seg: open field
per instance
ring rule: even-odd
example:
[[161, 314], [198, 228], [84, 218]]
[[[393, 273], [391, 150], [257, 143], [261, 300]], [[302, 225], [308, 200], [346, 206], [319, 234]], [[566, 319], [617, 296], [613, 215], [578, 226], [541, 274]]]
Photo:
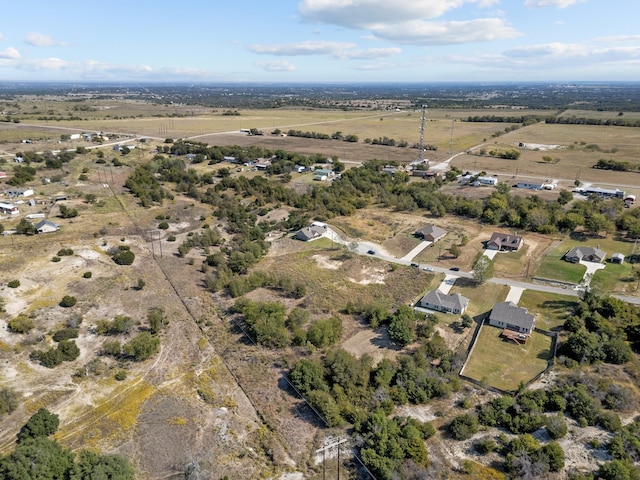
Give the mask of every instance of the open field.
[[[0, 236], [1, 295], [7, 310], [0, 314], [0, 359], [6, 364], [0, 375], [0, 386], [15, 386], [25, 403], [2, 422], [0, 453], [7, 453], [26, 417], [43, 405], [61, 415], [61, 429], [56, 438], [71, 448], [86, 446], [109, 452], [121, 452], [133, 459], [142, 480], [185, 477], [184, 465], [194, 459], [210, 466], [209, 477], [276, 478], [278, 473], [304, 467], [309, 479], [320, 479], [320, 470], [308, 460], [323, 437], [337, 432], [323, 429], [312, 412], [283, 381], [292, 363], [317, 351], [310, 346], [273, 350], [254, 345], [228, 315], [235, 300], [224, 292], [208, 292], [202, 261], [220, 248], [194, 249], [181, 258], [176, 247], [207, 224], [224, 228], [226, 224], [212, 215], [214, 208], [179, 193], [159, 207], [143, 208], [123, 185], [136, 166], [151, 159], [166, 137], [183, 137], [214, 144], [256, 145], [307, 154], [320, 153], [353, 162], [347, 168], [372, 158], [405, 162], [415, 159], [416, 149], [367, 145], [363, 139], [384, 136], [416, 142], [420, 112], [354, 112], [302, 109], [239, 110], [240, 116], [222, 116], [223, 109], [101, 100], [88, 110], [74, 110], [77, 102], [42, 101], [37, 111], [79, 116], [83, 120], [37, 121], [36, 114], [24, 115], [20, 124], [0, 123], [0, 153], [7, 161], [0, 169], [11, 173], [15, 152], [95, 146], [81, 141], [58, 142], [61, 134], [85, 131], [115, 131], [123, 134], [156, 137], [122, 157], [107, 145], [78, 156], [61, 169], [40, 169], [32, 185], [38, 205], [20, 204], [21, 216], [0, 218], [4, 227], [13, 228], [24, 214], [42, 212], [63, 227], [57, 234]], [[366, 354], [375, 362], [410, 352], [391, 343], [385, 326], [374, 330], [343, 310], [350, 302], [360, 305], [379, 303], [390, 309], [412, 302], [439, 285], [443, 276], [354, 254], [327, 239], [307, 243], [291, 239], [291, 233], [272, 232], [269, 253], [253, 268], [307, 287], [303, 299], [288, 298], [275, 289], [259, 288], [245, 295], [248, 299], [283, 302], [288, 310], [303, 305], [315, 319], [336, 315], [343, 321], [344, 333], [338, 346], [359, 357]], [[456, 165], [499, 173], [501, 181], [529, 174], [570, 179], [596, 174], [598, 180], [635, 182], [635, 175], [589, 169], [595, 158], [631, 159], [640, 147], [640, 137], [634, 128], [533, 125], [493, 139], [491, 135], [509, 125], [464, 122], [465, 116], [488, 111], [436, 110], [429, 112], [424, 141], [439, 148], [425, 153], [432, 161], [446, 161], [453, 124], [452, 150], [457, 153], [483, 143], [511, 148], [519, 142], [565, 143], [567, 147], [550, 153], [561, 160], [552, 166], [539, 161], [546, 152], [525, 150], [518, 162], [463, 154], [451, 161]], [[433, 218], [424, 211], [398, 212], [377, 205], [359, 209], [350, 217], [334, 217], [327, 221], [346, 238], [375, 242], [392, 255], [402, 257], [419, 243], [411, 232], [433, 222], [449, 232], [444, 239], [421, 252], [413, 261], [468, 271], [493, 231], [505, 229], [458, 217]], [[535, 333], [524, 347], [502, 341], [493, 327], [484, 326], [465, 375], [509, 391], [546, 368], [551, 339]], [[499, 253], [494, 261], [496, 277], [523, 278], [533, 274], [579, 281], [584, 268], [559, 259], [574, 244], [598, 244], [609, 253], [629, 254], [633, 244], [608, 238], [585, 241], [566, 239], [552, 248], [553, 237], [525, 233], [525, 248], [516, 254]], [[150, 306], [162, 306], [170, 318], [158, 355], [144, 362], [117, 361], [99, 353], [105, 341], [116, 338], [96, 334], [97, 322], [122, 314], [130, 315], [142, 329]], [[83, 318], [78, 341], [82, 356], [51, 371], [28, 359], [32, 349], [53, 346], [51, 335], [72, 317]], [[538, 315], [538, 327], [557, 330], [576, 298], [525, 291], [519, 303]], [[508, 286], [493, 284], [476, 285], [460, 278], [451, 290], [471, 298], [468, 314], [480, 317], [508, 295]], [[636, 283], [630, 281], [631, 265], [608, 265], [592, 282], [606, 292], [636, 294]], [[274, 128], [359, 135], [359, 143], [274, 136], [247, 136], [238, 129], [254, 127], [269, 131]], [[438, 315], [442, 322], [436, 327], [451, 348], [463, 353], [473, 329], [457, 330], [458, 316]], [[9, 332], [5, 323], [20, 313], [28, 314], [36, 323], [33, 335], [23, 336]], [[123, 244], [137, 254], [132, 267], [116, 266], [105, 252]], [[294, 207], [266, 204], [261, 220], [284, 219]], [[79, 210], [78, 218], [60, 219], [60, 205], [49, 200], [63, 193], [68, 199], [64, 204]], [[289, 187], [306, 191], [314, 184], [310, 174], [293, 174]], [[494, 189], [446, 186], [463, 195], [489, 196]], [[64, 293], [78, 297], [78, 304], [68, 311], [58, 305]], [[218, 170], [229, 164], [190, 164], [198, 173]], [[72, 248], [75, 254], [56, 263], [51, 259], [64, 247]], [[511, 193], [554, 199], [558, 192], [524, 192]], [[237, 171], [234, 165], [232, 176], [260, 177], [261, 172]], [[453, 411], [450, 398], [439, 403], [445, 417]], [[462, 244], [460, 257], [452, 258], [447, 249]], [[124, 368], [129, 374], [124, 381], [115, 381], [114, 374]], [[599, 144], [600, 152], [586, 149], [585, 140]], [[456, 455], [444, 448], [435, 451], [446, 459]], [[98, 149], [103, 151], [107, 164], [96, 164]], [[20, 288], [7, 288], [7, 281], [20, 279]], [[170, 224], [166, 231], [156, 228], [163, 218]], [[96, 195], [96, 203], [88, 203], [85, 194]], [[234, 234], [222, 232], [228, 246]], [[62, 177], [47, 184], [40, 177]], [[36, 140], [33, 144], [20, 143], [25, 136]], [[117, 158], [125, 165], [113, 167], [112, 158]], [[147, 283], [142, 290], [135, 287], [140, 279]], [[475, 397], [486, 394], [470, 386]]]
[[606, 261], [605, 268], [596, 272], [590, 284], [604, 293], [611, 294], [638, 295], [639, 291], [637, 278], [634, 275], [634, 266], [627, 262], [620, 264], [616, 264]]
[[517, 389], [520, 382], [528, 382], [547, 367], [547, 363], [551, 356], [551, 337], [535, 332], [531, 336], [525, 345], [519, 345], [512, 341], [505, 340], [500, 337], [501, 329], [487, 325], [483, 326], [481, 331], [476, 340], [475, 346], [464, 371], [464, 375], [497, 388], [508, 391]]
[[521, 307], [527, 308], [529, 312], [536, 315], [536, 328], [549, 331], [557, 330], [562, 327], [566, 319], [577, 305], [576, 297], [534, 291], [532, 290], [525, 290], [522, 295], [518, 304]]

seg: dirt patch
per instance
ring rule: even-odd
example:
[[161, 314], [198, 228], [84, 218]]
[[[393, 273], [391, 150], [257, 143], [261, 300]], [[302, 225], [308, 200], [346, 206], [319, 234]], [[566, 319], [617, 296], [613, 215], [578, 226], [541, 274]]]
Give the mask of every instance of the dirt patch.
[[326, 256], [322, 255], [313, 255], [312, 258], [317, 262], [318, 266], [325, 269], [332, 270], [338, 270], [342, 266], [343, 262], [331, 260]]
[[395, 359], [400, 352], [394, 345], [389, 336], [386, 327], [382, 327], [375, 330], [369, 329], [362, 330], [351, 336], [342, 344], [342, 348], [348, 352], [359, 358], [366, 353], [371, 356], [375, 365], [384, 358], [388, 358]]

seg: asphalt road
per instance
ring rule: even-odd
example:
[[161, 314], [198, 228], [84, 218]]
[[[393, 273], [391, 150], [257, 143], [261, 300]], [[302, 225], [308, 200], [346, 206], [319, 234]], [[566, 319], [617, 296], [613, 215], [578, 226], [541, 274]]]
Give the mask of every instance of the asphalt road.
[[[345, 241], [333, 230], [329, 229], [328, 236], [335, 242], [341, 244], [346, 245], [355, 253], [402, 265], [412, 265], [415, 263], [410, 260], [398, 258], [385, 251], [381, 245], [366, 241], [349, 243]], [[504, 278], [495, 277], [488, 280], [489, 283], [516, 287], [542, 292], [579, 297], [580, 291], [569, 288], [557, 287], [543, 284], [518, 281]], [[456, 276], [458, 278], [473, 278], [472, 272], [458, 271], [427, 264], [416, 264], [419, 269], [426, 272], [443, 273]], [[636, 304], [640, 305], [640, 298], [636, 297], [617, 295], [612, 296], [628, 303]]]

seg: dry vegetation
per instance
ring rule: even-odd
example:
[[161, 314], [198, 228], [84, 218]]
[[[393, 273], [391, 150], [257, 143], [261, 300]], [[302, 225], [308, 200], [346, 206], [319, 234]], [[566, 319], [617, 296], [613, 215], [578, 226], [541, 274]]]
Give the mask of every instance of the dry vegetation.
[[[200, 264], [205, 253], [195, 249], [184, 259], [176, 255], [177, 245], [211, 218], [211, 210], [179, 196], [163, 206], [143, 210], [122, 186], [135, 165], [146, 161], [166, 137], [190, 137], [213, 144], [261, 145], [268, 148], [326, 155], [357, 163], [373, 158], [406, 163], [416, 157], [415, 149], [366, 145], [361, 140], [382, 135], [415, 143], [420, 113], [364, 114], [360, 112], [283, 110], [243, 111], [240, 117], [224, 117], [220, 111], [195, 107], [150, 105], [133, 102], [96, 102], [86, 120], [45, 121], [42, 126], [0, 123], [0, 154], [12, 155], [26, 149], [21, 138], [35, 139], [27, 148], [39, 151], [93, 145], [79, 140], [59, 145], [60, 134], [84, 131], [120, 132], [115, 141], [132, 134], [155, 138], [132, 151], [121, 168], [95, 164], [95, 152], [82, 155], [65, 167], [67, 186], [57, 184], [35, 185], [36, 197], [43, 201], [28, 212], [43, 211], [64, 227], [54, 235], [0, 237], [1, 296], [7, 304], [0, 331], [1, 386], [13, 386], [25, 400], [17, 411], [3, 419], [0, 451], [10, 450], [20, 425], [42, 405], [61, 415], [60, 442], [73, 448], [86, 447], [122, 452], [132, 459], [141, 478], [176, 478], [197, 461], [211, 478], [270, 478], [282, 470], [307, 469], [308, 478], [319, 478], [320, 470], [313, 464], [312, 453], [329, 434], [283, 380], [296, 352], [273, 352], [252, 344], [226, 313], [234, 300], [205, 292]], [[440, 283], [442, 277], [406, 267], [395, 267], [372, 258], [355, 256], [325, 240], [305, 245], [286, 236], [274, 240], [269, 254], [256, 268], [306, 284], [308, 293], [303, 300], [286, 299], [272, 290], [258, 289], [247, 296], [254, 300], [284, 300], [289, 311], [302, 301], [315, 318], [338, 315], [344, 323], [343, 348], [357, 356], [368, 354], [376, 361], [397, 356], [400, 350], [390, 342], [385, 328], [374, 330], [341, 312], [348, 302], [382, 301], [391, 308], [411, 302]], [[594, 170], [589, 167], [606, 154], [585, 150], [582, 142], [594, 140], [602, 149], [618, 148], [615, 160], [636, 160], [640, 147], [635, 129], [537, 124], [491, 139], [498, 126], [455, 121], [453, 152], [463, 152], [486, 141], [499, 147], [513, 147], [520, 142], [558, 144], [564, 147], [552, 153], [561, 160], [551, 167], [541, 161], [542, 151], [525, 151], [517, 161], [462, 154], [451, 162], [464, 170], [484, 170], [510, 182], [526, 174], [559, 179], [568, 188], [575, 178], [604, 185], [640, 184], [628, 174]], [[366, 208], [349, 217], [332, 218], [332, 226], [349, 238], [379, 243], [390, 254], [401, 257], [418, 243], [411, 232], [427, 223], [436, 223], [450, 232], [440, 243], [421, 252], [414, 260], [447, 268], [456, 265], [467, 271], [495, 228], [458, 218], [429, 218], [419, 213], [399, 213], [380, 208]], [[95, 333], [96, 322], [121, 314], [143, 323], [150, 306], [162, 308], [171, 322], [162, 335], [161, 352], [143, 363], [123, 363], [98, 354], [106, 338]], [[547, 361], [536, 354], [549, 349], [545, 338], [527, 345], [533, 354], [525, 371], [521, 348], [488, 342], [475, 355], [498, 355], [495, 364], [470, 365], [469, 375], [510, 389], [540, 371]], [[28, 360], [34, 345], [51, 344], [50, 334], [65, 325], [71, 316], [82, 318], [79, 338], [80, 358], [50, 370]], [[496, 276], [522, 279], [533, 272], [554, 239], [528, 234], [527, 247], [518, 254], [496, 259]], [[473, 112], [430, 113], [425, 139], [439, 148], [428, 156], [435, 162], [446, 160], [453, 118], [464, 119]], [[360, 136], [360, 143], [238, 134], [240, 127], [266, 130], [296, 128], [330, 134], [336, 131]], [[506, 296], [507, 288], [490, 284], [477, 289], [459, 282], [452, 291], [472, 297], [472, 315], [480, 315]], [[526, 297], [527, 304], [544, 310], [547, 325], [557, 327], [567, 299]], [[432, 406], [407, 408], [406, 414], [444, 425], [452, 398]], [[427, 444], [435, 460], [448, 466], [459, 465], [457, 447], [450, 449], [439, 434]], [[449, 346], [466, 349], [471, 330], [460, 334], [446, 320], [437, 327]], [[31, 317], [39, 334], [19, 335], [7, 331], [6, 322], [20, 313]], [[117, 245], [127, 245], [137, 254], [132, 267], [116, 266], [105, 252]], [[48, 199], [64, 192], [80, 216], [71, 220], [55, 219], [59, 208]], [[75, 105], [53, 100], [34, 105], [67, 114]], [[68, 310], [57, 305], [64, 294], [77, 296], [78, 304]], [[505, 358], [504, 347], [511, 348], [511, 373], [495, 369]], [[463, 194], [486, 195], [490, 190], [450, 186]], [[163, 233], [156, 229], [158, 214], [167, 215], [170, 228]], [[73, 248], [74, 255], [51, 262], [59, 248]], [[452, 258], [447, 249], [465, 240], [460, 257]], [[465, 385], [465, 394], [476, 400], [485, 393]], [[479, 465], [476, 469], [488, 478], [500, 478], [498, 474]], [[118, 382], [113, 377], [120, 368], [129, 371], [126, 380]], [[81, 379], [73, 374], [90, 367], [97, 371]], [[89, 204], [82, 200], [88, 192], [96, 195], [97, 203]], [[20, 288], [6, 288], [7, 281], [20, 279]], [[83, 168], [89, 168], [86, 181], [76, 181]], [[182, 113], [189, 118], [149, 117]], [[200, 165], [197, 170], [217, 170], [219, 166]], [[134, 288], [140, 278], [146, 283], [142, 290]], [[287, 216], [286, 208], [269, 215]], [[107, 159], [116, 155], [103, 146]], [[590, 457], [582, 465], [594, 465]], [[1, 168], [11, 172], [11, 163]]]

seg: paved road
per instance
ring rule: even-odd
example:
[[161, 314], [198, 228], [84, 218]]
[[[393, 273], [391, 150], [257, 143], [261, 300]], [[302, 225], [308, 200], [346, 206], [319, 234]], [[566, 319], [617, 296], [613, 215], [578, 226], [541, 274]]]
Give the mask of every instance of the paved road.
[[[410, 265], [412, 263], [404, 258], [398, 258], [385, 251], [381, 245], [370, 242], [347, 242], [340, 237], [335, 231], [329, 229], [328, 237], [337, 243], [345, 245], [353, 245], [355, 253], [402, 265]], [[525, 290], [531, 290], [555, 294], [578, 297], [581, 292], [576, 290], [537, 283], [532, 283], [495, 277], [488, 280], [489, 283], [509, 286]], [[473, 272], [455, 271], [435, 265], [417, 264], [417, 268], [426, 271], [436, 273], [445, 273], [447, 279], [468, 278], [473, 278]], [[620, 295], [612, 295], [612, 296], [628, 303], [640, 305], [640, 298]]]

